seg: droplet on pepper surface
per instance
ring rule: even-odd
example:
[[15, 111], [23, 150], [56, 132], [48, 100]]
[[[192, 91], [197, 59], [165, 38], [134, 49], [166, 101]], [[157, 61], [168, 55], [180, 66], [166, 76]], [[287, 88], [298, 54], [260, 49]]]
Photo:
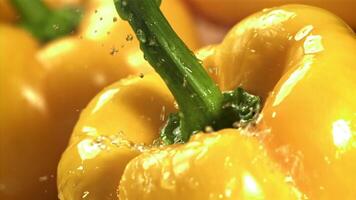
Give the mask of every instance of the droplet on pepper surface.
[[110, 52], [110, 55], [114, 56], [115, 55], [118, 53], [118, 49], [117, 49], [114, 47], [113, 47]]
[[132, 41], [133, 39], [133, 35], [132, 34], [128, 34], [126, 37], [126, 41]]

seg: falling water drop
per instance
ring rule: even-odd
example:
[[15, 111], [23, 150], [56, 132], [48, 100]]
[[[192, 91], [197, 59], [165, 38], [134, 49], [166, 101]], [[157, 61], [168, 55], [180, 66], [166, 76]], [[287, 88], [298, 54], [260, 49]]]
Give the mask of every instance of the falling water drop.
[[133, 35], [132, 34], [128, 34], [126, 37], [126, 41], [132, 41], [133, 39]]
[[84, 199], [88, 196], [90, 192], [89, 191], [85, 191], [84, 193], [83, 191], [82, 199]]

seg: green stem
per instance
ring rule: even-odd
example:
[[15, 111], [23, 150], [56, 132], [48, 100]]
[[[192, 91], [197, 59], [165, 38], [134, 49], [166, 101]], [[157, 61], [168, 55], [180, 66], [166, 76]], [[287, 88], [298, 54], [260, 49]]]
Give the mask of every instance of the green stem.
[[192, 52], [186, 46], [176, 34], [171, 27], [159, 9], [158, 1], [146, 0], [114, 0], [120, 15], [123, 19], [128, 20], [140, 41], [145, 57], [164, 80], [174, 96], [179, 106], [180, 112], [182, 140], [186, 141], [193, 132], [201, 130], [205, 126], [212, 122], [220, 113], [223, 96], [219, 89], [209, 76]]
[[81, 9], [75, 8], [65, 8], [57, 10], [52, 10], [47, 7], [41, 0], [11, 0], [13, 5], [19, 14], [20, 16], [21, 24], [27, 29], [36, 37], [41, 41], [44, 42], [58, 38], [73, 32], [79, 23], [81, 14]]
[[168, 120], [161, 131], [161, 137], [164, 143], [168, 144], [186, 142], [193, 133], [201, 131], [208, 126], [214, 128], [215, 130], [230, 127], [237, 122], [241, 122], [246, 123], [253, 119], [259, 111], [259, 98], [249, 94], [240, 88], [233, 91], [222, 93], [217, 86], [209, 76], [198, 60], [177, 35], [173, 30], [159, 9], [160, 0], [114, 0], [118, 12], [121, 18], [128, 21], [133, 29], [140, 43], [141, 49], [143, 50], [145, 58], [162, 78], [174, 96], [179, 106], [179, 113], [170, 115]]

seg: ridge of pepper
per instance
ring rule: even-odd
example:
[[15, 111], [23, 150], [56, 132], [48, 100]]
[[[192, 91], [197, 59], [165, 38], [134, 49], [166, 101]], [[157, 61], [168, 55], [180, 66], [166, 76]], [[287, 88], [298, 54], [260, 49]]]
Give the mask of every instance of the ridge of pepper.
[[74, 31], [80, 22], [81, 20], [82, 8], [66, 7], [56, 10], [52, 10], [46, 6], [42, 0], [11, 0], [12, 5], [13, 5], [20, 16], [20, 24], [26, 29], [34, 36], [42, 42], [47, 42], [56, 38], [64, 36]]
[[129, 22], [139, 40], [141, 49], [144, 53], [145, 58], [165, 82], [173, 95], [179, 107], [179, 112], [170, 114], [167, 121], [161, 130], [160, 136], [163, 143], [166, 144], [183, 143], [188, 141], [191, 135], [210, 127], [214, 130], [233, 127], [233, 124], [239, 123], [245, 124], [255, 119], [260, 109], [260, 98], [256, 96], [249, 94], [241, 88], [223, 93], [209, 76], [199, 61], [178, 36], [171, 27], [159, 8], [160, 0], [114, 0], [115, 5], [120, 17]]

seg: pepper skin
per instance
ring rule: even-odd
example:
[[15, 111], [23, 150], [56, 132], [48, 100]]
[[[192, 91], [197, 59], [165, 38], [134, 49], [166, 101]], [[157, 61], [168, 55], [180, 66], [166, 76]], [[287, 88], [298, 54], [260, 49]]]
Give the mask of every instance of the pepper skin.
[[49, 125], [48, 114], [45, 98], [40, 86], [40, 80], [43, 75], [43, 71], [41, 67], [34, 57], [38, 49], [39, 45], [28, 32], [17, 28], [6, 25], [0, 25], [0, 35], [7, 37], [0, 37], [0, 70], [0, 144], [0, 199], [8, 200], [23, 199], [54, 199], [56, 196], [56, 191], [53, 173], [56, 161], [51, 159], [60, 156], [54, 152], [47, 150], [57, 149], [52, 145], [57, 142], [51, 139], [57, 139], [51, 133]]
[[[356, 43], [354, 33], [341, 20], [325, 10], [309, 6], [289, 5], [256, 13], [235, 26], [220, 45], [208, 47], [200, 51], [198, 55], [210, 74], [224, 91], [239, 86], [259, 95], [266, 102], [256, 125], [247, 131], [246, 138], [234, 130], [223, 130], [208, 136], [199, 134], [193, 137], [188, 144], [164, 147], [158, 150], [142, 147], [142, 143], [151, 144], [158, 135], [156, 123], [159, 117], [159, 108], [172, 107], [156, 97], [156, 90], [160, 84], [151, 84], [156, 78], [147, 75], [141, 81], [147, 91], [153, 90], [145, 99], [156, 99], [152, 105], [141, 107], [142, 101], [141, 90], [136, 89], [139, 79], [129, 79], [112, 86], [98, 95], [81, 116], [72, 136], [71, 144], [63, 156], [59, 166], [58, 185], [63, 199], [74, 199], [80, 195], [89, 198], [93, 189], [95, 195], [102, 191], [105, 196], [94, 196], [101, 199], [114, 192], [118, 183], [120, 199], [156, 199], [162, 198], [206, 199], [204, 191], [212, 191], [215, 195], [209, 199], [230, 199], [224, 192], [229, 188], [225, 181], [230, 177], [243, 177], [244, 169], [249, 170], [257, 177], [258, 184], [251, 184], [255, 191], [262, 191], [266, 198], [277, 190], [278, 195], [289, 194], [294, 183], [301, 191], [298, 198], [323, 199], [354, 199], [356, 195], [352, 188], [355, 178], [353, 171], [356, 157], [354, 145], [355, 120], [355, 102], [352, 93], [356, 85], [354, 77]], [[282, 186], [277, 188], [264, 187], [262, 178], [256, 175], [271, 167], [276, 170], [276, 174], [266, 179]], [[223, 158], [231, 157], [235, 167], [241, 166], [242, 171], [218, 170], [224, 168]], [[246, 161], [261, 153], [263, 165], [252, 166]], [[269, 164], [271, 158], [283, 168], [285, 181], [290, 183], [281, 182], [283, 174]], [[231, 199], [244, 198], [243, 183], [235, 187], [233, 191], [241, 192]], [[137, 123], [121, 122], [121, 115], [128, 115], [130, 121], [137, 119]], [[112, 134], [124, 129], [117, 141], [109, 138]], [[274, 196], [274, 199], [292, 199], [296, 196]], [[188, 180], [193, 177], [198, 179], [198, 186], [190, 187], [195, 182]], [[131, 100], [124, 103], [118, 100], [123, 95]], [[259, 145], [250, 135], [257, 137], [265, 145]], [[129, 86], [122, 95], [120, 85]], [[137, 135], [144, 127], [144, 136]], [[142, 151], [145, 152], [132, 160], [130, 160]], [[160, 94], [169, 93], [161, 88]], [[266, 146], [269, 157], [263, 152]], [[119, 177], [125, 167], [121, 182]], [[127, 105], [139, 101], [135, 106]], [[178, 177], [174, 173], [184, 173]], [[253, 149], [250, 155], [248, 146]], [[200, 153], [202, 161], [198, 162]], [[199, 180], [207, 177], [213, 179]], [[153, 112], [147, 108], [158, 110]], [[143, 118], [149, 120], [142, 123]], [[242, 153], [238, 152], [241, 145]], [[212, 183], [208, 180], [218, 180]], [[133, 94], [129, 96], [129, 89]], [[70, 160], [75, 156], [75, 161]]]
[[297, 189], [290, 185], [284, 175], [268, 156], [263, 146], [256, 140], [248, 136], [244, 135], [235, 129], [225, 129], [219, 132], [208, 134], [198, 134], [193, 136], [187, 144], [160, 149], [156, 149], [146, 152], [130, 161], [120, 182], [119, 195], [119, 200], [143, 199], [141, 200], [154, 199], [190, 199], [194, 200], [205, 199], [240, 199], [244, 200], [257, 199], [301, 199], [302, 195]]
[[78, 199], [84, 197], [92, 199], [116, 199], [116, 192], [121, 175], [128, 161], [139, 154], [145, 148], [144, 144], [151, 144], [156, 137], [160, 127], [167, 113], [174, 111], [173, 103], [174, 99], [169, 93], [169, 91], [157, 75], [147, 75], [143, 78], [136, 77], [122, 80], [114, 84], [98, 94], [83, 112], [75, 128], [71, 138], [69, 146], [63, 155], [59, 165], [58, 182], [59, 195], [60, 199]]
[[[95, 1], [88, 5], [92, 5], [84, 18], [78, 34], [54, 41], [41, 48], [31, 36], [18, 28], [2, 28], [0, 49], [10, 50], [0, 52], [1, 72], [1, 103], [0, 137], [1, 143], [0, 199], [55, 199], [57, 195], [55, 184], [55, 177], [57, 165], [61, 154], [67, 145], [69, 136], [79, 116], [80, 111], [98, 91], [113, 82], [131, 74], [139, 77], [139, 72], [145, 72], [144, 60], [139, 57], [143, 54], [139, 52], [136, 39], [127, 42], [128, 27], [122, 20], [117, 17], [117, 21], [112, 21], [117, 14], [109, 16], [113, 6], [111, 1], [101, 1], [99, 5]], [[182, 21], [174, 20], [176, 25], [189, 41], [192, 46], [197, 45], [192, 27], [191, 19], [183, 6], [177, 1], [172, 0], [162, 4], [172, 16], [177, 15], [182, 16]], [[109, 35], [105, 32], [96, 35], [92, 31], [101, 23], [100, 14], [104, 18], [106, 30], [111, 31]], [[117, 47], [119, 51], [112, 53], [112, 47]], [[112, 39], [112, 35], [120, 38]], [[29, 79], [35, 83], [27, 83]], [[35, 64], [31, 65], [32, 59]]]
[[[150, 74], [142, 78], [132, 78], [121, 81], [107, 88], [96, 97], [92, 101], [84, 111], [74, 130], [69, 146], [63, 155], [59, 166], [58, 183], [60, 194], [60, 199], [77, 199], [83, 197], [93, 199], [116, 199], [116, 192], [118, 183], [127, 163], [142, 152], [146, 152], [150, 147], [144, 144], [152, 144], [158, 136], [158, 132], [167, 114], [175, 110], [173, 103], [173, 98], [158, 76], [154, 74]], [[222, 195], [226, 195], [232, 198], [241, 197], [248, 199], [254, 195], [261, 197], [277, 196], [282, 198], [295, 199], [300, 195], [296, 189], [285, 183], [283, 175], [274, 164], [270, 161], [262, 147], [257, 141], [250, 138], [246, 141], [236, 130], [225, 130], [226, 133], [219, 133], [209, 136], [199, 135], [189, 143], [180, 147], [171, 147], [162, 151], [158, 150], [152, 150], [156, 153], [148, 152], [143, 155], [151, 158], [156, 156], [162, 163], [151, 163], [151, 167], [162, 167], [161, 164], [168, 163], [168, 168], [161, 175], [155, 174], [157, 180], [152, 182], [153, 186], [160, 180], [175, 169], [181, 169], [180, 174], [162, 183], [162, 190], [157, 186], [158, 191], [153, 191], [152, 199], [157, 199], [157, 195], [162, 199], [170, 198], [185, 199], [193, 193], [195, 187], [199, 190], [192, 199], [205, 199], [210, 194], [211, 198], [216, 199]], [[129, 193], [130, 199], [144, 199], [145, 189], [149, 186], [140, 182], [130, 181], [128, 176], [121, 188]], [[228, 171], [224, 177], [215, 173], [211, 174], [212, 167], [206, 167], [199, 180], [192, 180], [193, 174], [198, 174], [196, 170], [200, 170], [206, 161], [216, 163], [219, 168], [225, 164]], [[210, 172], [211, 179], [221, 186], [213, 191], [209, 182], [204, 191], [200, 189], [204, 176], [208, 177]], [[128, 168], [136, 173], [146, 173], [134, 167], [143, 166], [132, 161]], [[232, 151], [238, 144], [244, 151], [248, 148], [249, 154], [236, 154]], [[195, 165], [189, 161], [199, 156], [203, 159], [201, 163]], [[236, 173], [233, 167], [237, 162], [244, 162]], [[172, 187], [177, 189], [176, 193], [161, 193]], [[231, 189], [222, 190], [222, 183], [231, 184]], [[182, 177], [181, 185], [173, 183], [178, 177]], [[170, 159], [174, 159], [173, 166], [169, 166]], [[136, 187], [134, 190], [128, 191], [124, 188]], [[177, 158], [171, 154], [177, 149]], [[275, 191], [269, 187], [281, 186]], [[256, 183], [255, 178], [261, 181], [265, 178], [264, 182]], [[189, 181], [192, 185], [182, 186]], [[238, 184], [243, 188], [235, 188]], [[136, 161], [141, 162], [141, 156]], [[125, 195], [119, 198], [127, 199]], [[229, 149], [221, 150], [224, 146]], [[264, 176], [270, 172], [271, 176]], [[238, 192], [244, 190], [243, 195]], [[227, 155], [222, 157], [221, 152]], [[141, 101], [144, 97], [147, 101]], [[257, 185], [262, 184], [260, 189]], [[189, 171], [184, 174], [184, 170]]]
[[320, 7], [328, 10], [334, 13], [340, 17], [348, 23], [351, 27], [356, 28], [356, 20], [353, 13], [356, 8], [356, 6], [353, 0], [285, 0], [281, 1], [277, 0], [252, 0], [248, 1], [240, 0], [186, 0], [193, 8], [195, 10], [199, 13], [216, 22], [221, 24], [232, 25], [253, 13], [263, 9], [278, 6], [285, 4], [305, 4]]
[[218, 72], [214, 76], [223, 89], [230, 89], [239, 85], [252, 93], [260, 96], [266, 102], [262, 111], [259, 128], [271, 155], [286, 168], [286, 173], [292, 176], [301, 189], [310, 199], [354, 199], [356, 194], [352, 187], [356, 177], [352, 171], [356, 166], [355, 139], [353, 135], [355, 131], [355, 100], [352, 94], [356, 84], [354, 76], [356, 64], [352, 55], [356, 55], [356, 45], [355, 36], [351, 29], [340, 20], [331, 14], [321, 9], [295, 5], [266, 10], [244, 20], [231, 30], [222, 43], [215, 47], [208, 47], [200, 52], [201, 57], [204, 61], [205, 66], [219, 66], [217, 70], [211, 67], [210, 72]]

